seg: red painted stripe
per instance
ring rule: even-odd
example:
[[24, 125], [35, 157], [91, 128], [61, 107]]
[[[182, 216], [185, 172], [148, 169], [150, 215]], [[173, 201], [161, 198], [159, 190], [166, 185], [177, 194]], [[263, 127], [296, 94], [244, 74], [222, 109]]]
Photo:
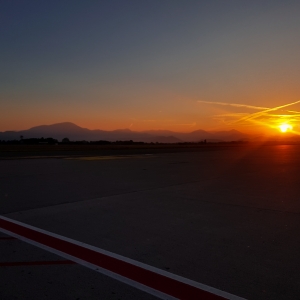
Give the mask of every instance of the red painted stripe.
[[51, 265], [62, 265], [75, 264], [75, 262], [67, 260], [63, 260], [59, 261], [36, 261], [18, 262], [5, 262], [0, 263], [0, 267], [5, 267], [22, 266], [34, 266]]
[[52, 248], [110, 271], [157, 290], [164, 293], [180, 299], [199, 299], [216, 300], [225, 299], [225, 298], [200, 289], [196, 287], [187, 284], [140, 267], [131, 264], [81, 246], [72, 243], [22, 226], [0, 218], [0, 227], [11, 232], [22, 236], [31, 240]]

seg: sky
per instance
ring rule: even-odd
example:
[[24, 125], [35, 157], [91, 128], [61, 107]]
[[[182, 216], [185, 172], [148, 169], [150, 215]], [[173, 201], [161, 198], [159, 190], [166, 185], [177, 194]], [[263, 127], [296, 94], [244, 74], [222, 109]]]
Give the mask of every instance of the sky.
[[294, 103], [300, 100], [299, 72], [300, 68], [300, 1], [296, 0], [252, 0], [199, 0], [195, 1], [159, 0], [118, 0], [98, 1], [94, 0], [76, 1], [11, 0], [0, 2], [0, 131], [27, 129], [34, 126], [69, 121], [86, 128], [110, 130], [127, 128], [137, 131], [153, 129], [163, 129], [186, 132], [200, 129], [207, 130], [228, 130], [235, 129], [245, 132], [269, 132], [282, 123], [291, 124], [295, 131], [300, 131], [300, 103]]

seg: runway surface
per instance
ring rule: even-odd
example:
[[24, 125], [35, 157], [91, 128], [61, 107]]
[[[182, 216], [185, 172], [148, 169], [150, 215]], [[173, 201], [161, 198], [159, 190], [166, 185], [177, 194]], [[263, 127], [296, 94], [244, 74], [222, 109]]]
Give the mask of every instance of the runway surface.
[[[172, 153], [130, 153], [106, 156], [98, 155], [53, 159], [22, 159], [0, 160], [0, 214], [5, 217], [90, 245], [147, 265], [246, 299], [299, 299], [300, 291], [299, 258], [300, 242], [300, 187], [299, 182], [300, 160], [300, 147], [296, 145], [259, 146], [224, 147], [213, 150]], [[89, 269], [17, 239], [8, 239], [9, 235], [0, 234], [1, 259], [0, 264], [0, 294], [5, 299], [158, 299], [153, 295]]]

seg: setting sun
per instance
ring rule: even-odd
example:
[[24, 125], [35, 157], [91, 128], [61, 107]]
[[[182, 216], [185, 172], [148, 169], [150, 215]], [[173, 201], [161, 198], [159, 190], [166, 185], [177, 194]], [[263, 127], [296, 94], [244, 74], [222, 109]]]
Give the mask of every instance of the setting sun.
[[279, 128], [281, 132], [287, 132], [288, 130], [292, 130], [293, 128], [293, 126], [289, 124], [283, 124], [279, 125]]

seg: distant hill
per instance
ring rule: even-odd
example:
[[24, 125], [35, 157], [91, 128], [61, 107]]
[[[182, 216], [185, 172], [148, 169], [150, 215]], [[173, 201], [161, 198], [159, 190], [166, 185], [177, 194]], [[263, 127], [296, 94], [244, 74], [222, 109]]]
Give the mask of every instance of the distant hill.
[[72, 140], [81, 141], [79, 140], [94, 141], [102, 140], [111, 141], [117, 141], [132, 140], [136, 142], [154, 142], [167, 143], [190, 142], [199, 142], [205, 139], [208, 141], [233, 141], [244, 140], [248, 138], [247, 135], [235, 130], [225, 131], [219, 131], [210, 132], [202, 130], [198, 130], [187, 133], [169, 131], [165, 130], [151, 130], [139, 132], [128, 129], [122, 129], [110, 131], [98, 130], [92, 130], [78, 126], [78, 125], [68, 122], [67, 122], [50, 125], [43, 125], [34, 127], [27, 130], [17, 131], [12, 131], [0, 132], [0, 140], [19, 140], [22, 135], [25, 139], [32, 138], [39, 138], [43, 137], [46, 138], [51, 137], [60, 141], [66, 137]]

